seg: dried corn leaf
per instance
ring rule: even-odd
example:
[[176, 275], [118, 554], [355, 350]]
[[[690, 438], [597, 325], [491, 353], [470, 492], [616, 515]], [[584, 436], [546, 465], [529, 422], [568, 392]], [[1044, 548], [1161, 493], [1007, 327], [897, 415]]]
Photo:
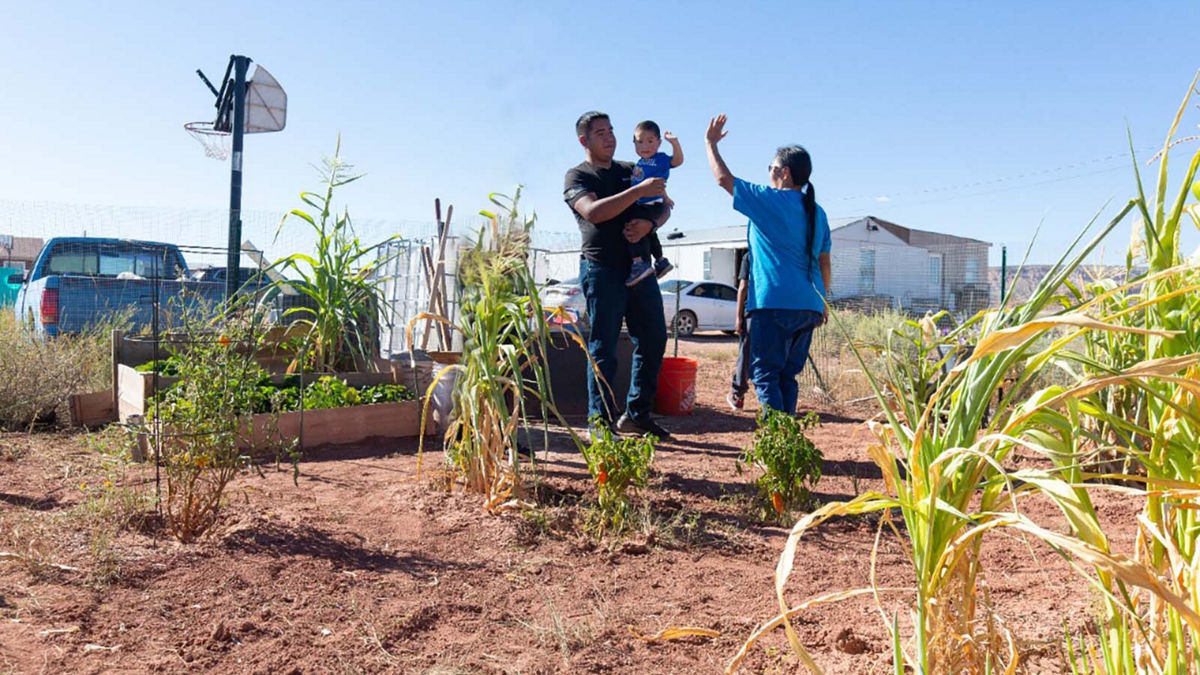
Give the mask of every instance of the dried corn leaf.
[[832, 516], [862, 514], [900, 506], [896, 500], [873, 492], [863, 494], [848, 502], [835, 502], [829, 503], [807, 515], [795, 524], [789, 535], [775, 572], [775, 588], [782, 615], [782, 620], [789, 643], [798, 657], [810, 671], [819, 675], [823, 673], [800, 642], [799, 638], [787, 617], [789, 610], [783, 591], [793, 567], [797, 545], [804, 532]]
[[697, 627], [685, 626], [667, 628], [652, 636], [643, 636], [636, 631], [631, 626], [626, 628], [634, 638], [650, 643], [674, 640], [686, 637], [691, 637], [695, 636], [702, 637], [715, 638], [720, 636], [720, 632], [715, 630]]
[[789, 609], [786, 614], [780, 614], [758, 628], [746, 641], [728, 665], [725, 671], [726, 675], [732, 675], [738, 668], [758, 640], [803, 611], [818, 605], [839, 601], [859, 596], [883, 593], [899, 592], [904, 593], [915, 593], [916, 588], [860, 588], [855, 589], [833, 592], [811, 598]]
[[1059, 549], [1067, 552], [1096, 568], [1105, 570], [1129, 585], [1145, 589], [1162, 601], [1170, 605], [1193, 631], [1200, 631], [1200, 615], [1185, 600], [1163, 585], [1159, 578], [1143, 564], [1120, 554], [1105, 552], [1076, 538], [1054, 532], [1041, 527], [1023, 517], [1013, 515], [1001, 519], [1003, 525], [1024, 531]]
[[1178, 331], [1153, 330], [1107, 323], [1079, 313], [1071, 313], [1062, 315], [1038, 318], [1016, 327], [994, 331], [982, 337], [977, 344], [971, 356], [954, 370], [960, 369], [986, 356], [1018, 346], [1043, 331], [1058, 326], [1070, 326], [1086, 329], [1152, 335], [1165, 338], [1177, 335]]

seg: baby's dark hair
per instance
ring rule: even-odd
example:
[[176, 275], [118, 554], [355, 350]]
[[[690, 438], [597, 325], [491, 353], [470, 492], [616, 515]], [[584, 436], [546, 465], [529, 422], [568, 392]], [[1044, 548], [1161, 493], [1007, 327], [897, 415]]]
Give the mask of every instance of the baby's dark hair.
[[645, 120], [637, 124], [635, 128], [635, 134], [638, 132], [652, 132], [657, 137], [661, 138], [661, 134], [659, 125], [653, 121]]
[[591, 124], [595, 121], [601, 119], [608, 120], [609, 116], [605, 113], [597, 111], [589, 111], [579, 117], [576, 124], [576, 131], [578, 136], [585, 136], [589, 133]]
[[808, 266], [810, 273], [817, 256], [813, 250], [816, 214], [815, 189], [810, 180], [812, 169], [812, 160], [806, 149], [798, 145], [778, 147], [775, 158], [778, 165], [789, 168], [793, 184], [798, 189], [804, 188], [807, 183], [802, 202], [807, 222], [806, 240], [808, 256]]

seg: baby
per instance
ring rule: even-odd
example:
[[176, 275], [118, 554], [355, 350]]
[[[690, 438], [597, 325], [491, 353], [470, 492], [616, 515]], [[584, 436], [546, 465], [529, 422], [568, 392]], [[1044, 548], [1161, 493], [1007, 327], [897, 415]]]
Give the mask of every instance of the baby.
[[[632, 177], [632, 186], [650, 178], [668, 178], [671, 169], [682, 165], [684, 157], [679, 141], [670, 131], [660, 135], [660, 127], [654, 121], [643, 121], [636, 126], [634, 137], [635, 149], [639, 159], [635, 165]], [[656, 232], [652, 231], [638, 242], [629, 244], [629, 251], [633, 260], [630, 274], [626, 281], [626, 286], [633, 286], [652, 275], [660, 278], [673, 269], [673, 265], [663, 255], [661, 244]], [[664, 203], [673, 207], [673, 202], [667, 197], [647, 197], [637, 200], [640, 206]], [[663, 137], [673, 146], [671, 156], [659, 151]]]

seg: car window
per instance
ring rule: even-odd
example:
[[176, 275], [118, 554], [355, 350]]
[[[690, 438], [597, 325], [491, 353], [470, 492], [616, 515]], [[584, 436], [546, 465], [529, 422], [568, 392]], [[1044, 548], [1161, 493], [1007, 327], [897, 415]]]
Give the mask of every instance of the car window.
[[722, 285], [714, 285], [715, 297], [720, 300], [731, 301], [736, 301], [737, 297], [736, 290], [732, 288]]
[[714, 296], [714, 290], [711, 284], [697, 284], [692, 290], [687, 293], [687, 295], [692, 296], [706, 298], [710, 298]]
[[683, 288], [690, 284], [691, 282], [683, 280], [669, 280], [671, 281], [660, 282], [660, 289], [662, 293], [675, 293], [678, 289]]

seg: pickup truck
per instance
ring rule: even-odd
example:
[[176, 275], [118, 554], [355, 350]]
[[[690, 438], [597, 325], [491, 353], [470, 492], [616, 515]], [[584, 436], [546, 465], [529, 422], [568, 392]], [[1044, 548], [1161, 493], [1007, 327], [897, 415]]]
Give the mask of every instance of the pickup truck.
[[157, 301], [160, 328], [178, 324], [181, 312], [188, 307], [215, 306], [225, 298], [224, 282], [190, 280], [186, 263], [177, 246], [158, 242], [86, 237], [57, 237], [46, 242], [28, 275], [15, 274], [8, 278], [9, 283], [22, 283], [13, 308], [18, 321], [28, 321], [38, 334], [49, 336], [78, 332], [114, 316], [129, 317], [135, 330], [152, 325]]

